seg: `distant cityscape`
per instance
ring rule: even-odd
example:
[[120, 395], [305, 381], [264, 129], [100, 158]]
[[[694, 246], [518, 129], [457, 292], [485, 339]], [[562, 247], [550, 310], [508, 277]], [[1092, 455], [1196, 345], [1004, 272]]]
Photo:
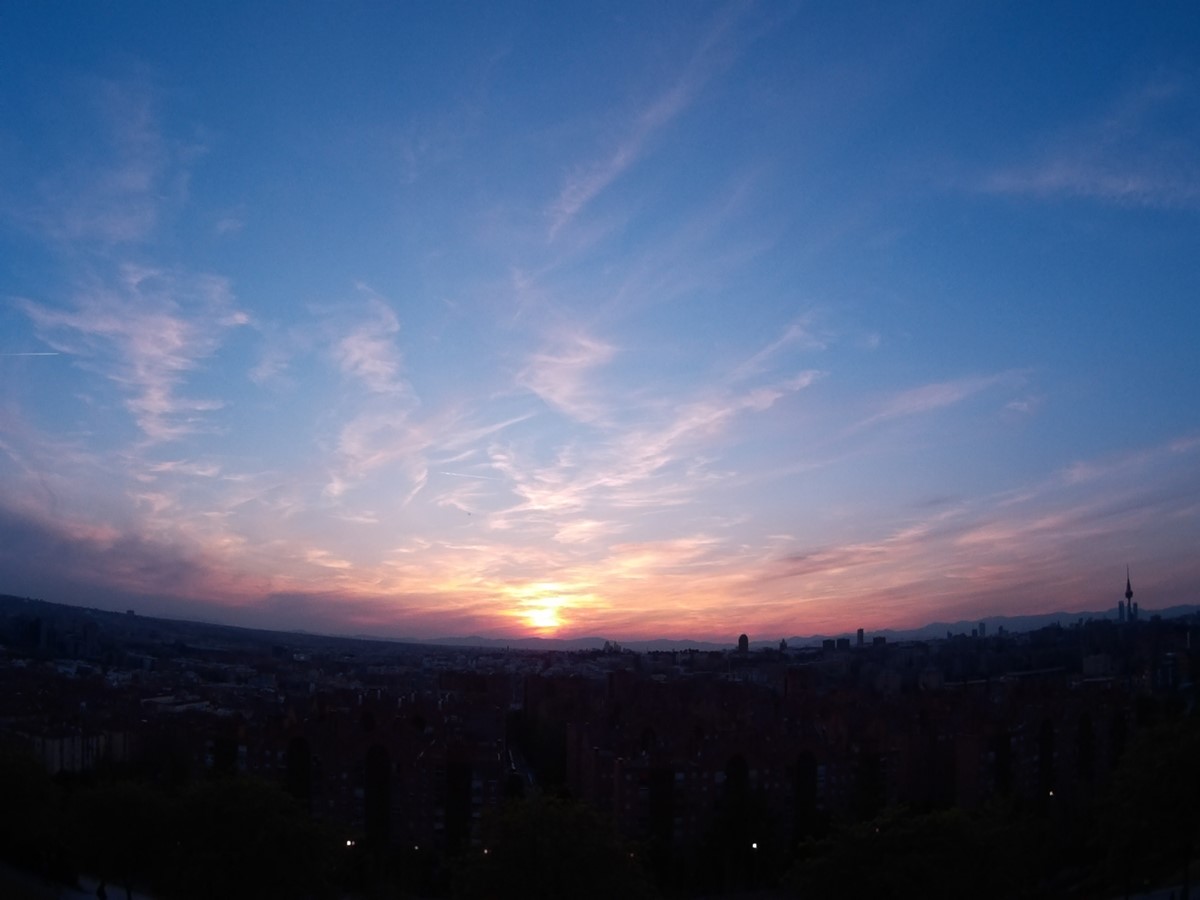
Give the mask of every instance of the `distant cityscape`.
[[[667, 895], [744, 890], [780, 884], [795, 865], [795, 848], [823, 837], [836, 822], [870, 821], [887, 809], [979, 811], [1002, 801], [1030, 810], [1082, 811], [1111, 779], [1132, 742], [1160, 710], [1192, 708], [1200, 624], [1196, 611], [1166, 616], [1141, 612], [1128, 593], [1113, 613], [1019, 631], [986, 621], [931, 641], [867, 634], [753, 646], [744, 634], [720, 649], [637, 650], [610, 641], [590, 650], [446, 646], [258, 631], [93, 610], [9, 596], [0, 598], [0, 733], [7, 748], [30, 755], [50, 777], [82, 777], [125, 771], [164, 785], [220, 776], [260, 778], [283, 789], [316, 821], [336, 832], [348, 847], [384, 847], [406, 858], [416, 895], [445, 893], [446, 861], [486, 850], [486, 821], [507, 799], [545, 792], [568, 797], [595, 812], [628, 845], [643, 849], [651, 878]], [[713, 834], [733, 828], [745, 845], [713, 853]]]

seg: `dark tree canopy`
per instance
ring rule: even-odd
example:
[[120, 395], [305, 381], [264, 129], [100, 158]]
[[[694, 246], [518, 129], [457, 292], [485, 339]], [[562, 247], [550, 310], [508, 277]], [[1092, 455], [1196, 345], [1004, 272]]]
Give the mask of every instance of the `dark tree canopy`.
[[649, 898], [655, 895], [631, 851], [620, 847], [611, 828], [587, 808], [568, 801], [545, 797], [532, 797], [508, 802], [486, 822], [484, 846], [472, 849], [455, 886], [455, 895], [464, 898], [520, 898], [524, 900], [554, 900], [566, 897], [601, 900], [609, 898]]

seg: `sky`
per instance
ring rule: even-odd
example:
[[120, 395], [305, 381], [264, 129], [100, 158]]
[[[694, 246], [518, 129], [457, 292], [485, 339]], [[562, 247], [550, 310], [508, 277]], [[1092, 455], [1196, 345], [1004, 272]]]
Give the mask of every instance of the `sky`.
[[55, 3], [9, 0], [0, 5], [0, 591], [72, 604], [250, 626], [414, 638], [476, 635], [753, 640], [1055, 611], [1115, 610], [1129, 572], [1143, 610], [1200, 602], [1200, 19], [1194, 3], [368, 3]]

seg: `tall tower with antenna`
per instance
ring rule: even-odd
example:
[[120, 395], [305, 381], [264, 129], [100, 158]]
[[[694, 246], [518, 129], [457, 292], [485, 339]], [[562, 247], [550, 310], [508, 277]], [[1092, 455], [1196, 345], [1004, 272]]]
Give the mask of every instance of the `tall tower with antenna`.
[[1137, 605], [1132, 602], [1133, 594], [1130, 577], [1129, 568], [1127, 564], [1127, 581], [1125, 593], [1125, 602], [1128, 613], [1128, 617], [1129, 621], [1136, 621], [1138, 612]]

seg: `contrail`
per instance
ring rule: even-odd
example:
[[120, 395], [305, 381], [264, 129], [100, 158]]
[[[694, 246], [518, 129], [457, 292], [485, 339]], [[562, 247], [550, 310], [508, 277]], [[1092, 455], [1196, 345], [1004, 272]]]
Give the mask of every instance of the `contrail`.
[[59, 352], [47, 351], [41, 352], [0, 352], [0, 356], [7, 357], [45, 356], [54, 356], [61, 355]]
[[438, 473], [449, 476], [466, 478], [483, 480], [498, 481], [503, 480], [493, 477], [472, 474], [460, 473], [441, 470]]

